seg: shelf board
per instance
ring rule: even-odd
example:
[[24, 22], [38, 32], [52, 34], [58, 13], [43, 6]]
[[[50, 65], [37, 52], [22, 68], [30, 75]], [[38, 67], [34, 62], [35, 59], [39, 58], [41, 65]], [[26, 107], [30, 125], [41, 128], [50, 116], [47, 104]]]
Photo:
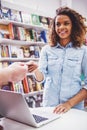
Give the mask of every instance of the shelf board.
[[39, 90], [41, 91], [37, 91], [26, 93], [22, 94], [24, 95], [24, 97], [34, 96], [39, 94], [43, 94], [43, 90]]
[[38, 61], [40, 59], [38, 58], [15, 58], [3, 57], [5, 58], [0, 58], [0, 62], [6, 61], [11, 62], [26, 61], [31, 61], [29, 60]]
[[15, 40], [3, 38], [0, 38], [0, 44], [8, 44], [6, 45], [10, 44], [8, 45], [21, 46], [25, 46], [36, 45], [39, 46], [37, 45], [42, 46], [43, 46], [47, 43], [41, 42], [37, 41], [39, 42], [29, 41], [27, 41]]
[[28, 28], [30, 29], [41, 30], [49, 30], [47, 28], [39, 25], [28, 24], [20, 22], [10, 20], [6, 19], [0, 19], [0, 24], [8, 25], [9, 23], [13, 23], [15, 25], [29, 29]]

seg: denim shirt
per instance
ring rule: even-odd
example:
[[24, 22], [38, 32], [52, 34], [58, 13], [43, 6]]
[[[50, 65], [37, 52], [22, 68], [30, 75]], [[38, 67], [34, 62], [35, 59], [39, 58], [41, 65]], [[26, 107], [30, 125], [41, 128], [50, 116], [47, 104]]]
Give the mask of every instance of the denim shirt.
[[[72, 47], [72, 43], [70, 42], [66, 47], [62, 47], [59, 43], [54, 47], [52, 47], [48, 45], [44, 46], [41, 51], [39, 63], [39, 68], [42, 73], [43, 73], [44, 77], [44, 85], [43, 102], [43, 106], [57, 106], [58, 104], [66, 102], [68, 100], [77, 94], [83, 87], [86, 89], [87, 89], [87, 52], [87, 47], [83, 45], [81, 48], [76, 48]], [[73, 107], [79, 109], [83, 109], [84, 107], [84, 103], [83, 101], [81, 102], [75, 106]], [[85, 77], [84, 82], [84, 86], [82, 86], [81, 81], [81, 74], [83, 73]]]

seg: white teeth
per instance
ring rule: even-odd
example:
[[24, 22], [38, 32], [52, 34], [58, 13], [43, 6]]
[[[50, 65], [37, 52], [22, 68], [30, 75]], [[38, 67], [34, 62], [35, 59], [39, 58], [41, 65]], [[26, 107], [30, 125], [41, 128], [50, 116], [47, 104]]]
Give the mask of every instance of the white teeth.
[[64, 32], [66, 31], [63, 31], [59, 33], [63, 34], [66, 33]]
[[63, 31], [64, 34], [66, 31]]

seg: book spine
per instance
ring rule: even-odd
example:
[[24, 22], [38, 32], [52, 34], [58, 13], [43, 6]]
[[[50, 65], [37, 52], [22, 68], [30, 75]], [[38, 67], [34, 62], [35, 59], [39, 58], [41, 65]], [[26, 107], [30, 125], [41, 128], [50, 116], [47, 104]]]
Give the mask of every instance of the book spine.
[[9, 23], [8, 27], [9, 31], [9, 37], [10, 39], [14, 39], [14, 36], [13, 25], [12, 23]]
[[30, 91], [29, 90], [28, 81], [27, 83], [27, 78], [25, 77], [22, 81], [23, 85], [24, 93], [29, 93]]

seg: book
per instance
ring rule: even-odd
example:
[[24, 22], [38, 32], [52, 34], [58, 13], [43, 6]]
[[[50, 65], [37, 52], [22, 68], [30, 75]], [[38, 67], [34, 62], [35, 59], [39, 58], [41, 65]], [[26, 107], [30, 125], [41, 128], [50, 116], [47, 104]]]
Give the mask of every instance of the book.
[[13, 90], [13, 86], [12, 82], [7, 82], [9, 83], [4, 83], [1, 87], [1, 89], [6, 90], [14, 91]]
[[2, 19], [6, 19], [10, 20], [11, 12], [12, 11], [8, 8], [1, 7], [1, 17]]
[[25, 46], [20, 48], [23, 49], [23, 54], [24, 58], [29, 58], [30, 56], [30, 52], [29, 47], [28, 47]]
[[1, 45], [1, 57], [9, 57], [9, 50], [7, 45]]
[[28, 75], [27, 78], [28, 85], [30, 90], [30, 92], [36, 91], [36, 83], [35, 79], [33, 75]]
[[[33, 30], [29, 30], [30, 37], [31, 41], [38, 42], [36, 41], [41, 41], [39, 40], [40, 34], [40, 32], [35, 30], [36, 29], [31, 29]], [[39, 36], [37, 34], [38, 32]]]
[[35, 58], [39, 58], [40, 56], [40, 50], [39, 46], [34, 46], [35, 50]]
[[19, 40], [25, 40], [23, 41], [27, 40], [25, 38], [25, 33], [26, 33], [24, 28], [22, 27], [17, 27], [18, 35]]
[[22, 22], [27, 24], [31, 24], [31, 14], [27, 13], [28, 12], [21, 11]]
[[10, 45], [9, 47], [9, 51], [10, 57], [17, 58], [18, 56], [18, 48], [19, 47], [15, 46]]
[[24, 58], [23, 51], [24, 50], [20, 47], [18, 47], [18, 51], [17, 56], [19, 58]]
[[15, 25], [13, 25], [13, 28], [14, 40], [20, 40], [18, 32], [18, 27]]
[[38, 91], [42, 90], [42, 84], [38, 82], [36, 82], [36, 91]]
[[41, 25], [47, 28], [48, 28], [49, 23], [49, 19], [48, 18], [43, 16], [39, 16], [40, 21]]
[[43, 105], [41, 105], [43, 98], [44, 97], [40, 94], [38, 94], [35, 99], [35, 107], [39, 107]]
[[42, 30], [40, 36], [42, 41], [45, 43], [47, 43], [47, 32], [43, 30], [43, 32]]
[[40, 21], [39, 16], [35, 14], [31, 14], [31, 16], [32, 24], [37, 25], [41, 25]]
[[20, 81], [16, 83], [13, 83], [13, 91], [21, 93], [24, 93], [22, 81]]
[[22, 81], [24, 93], [29, 93], [30, 92], [27, 79], [26, 76]]
[[31, 41], [31, 37], [30, 34], [29, 29], [25, 29], [25, 40], [27, 41]]
[[33, 30], [30, 29], [29, 32], [31, 41], [34, 41], [34, 35]]
[[2, 38], [9, 38], [9, 29], [8, 25], [0, 24], [0, 33]]
[[11, 45], [7, 46], [9, 47], [9, 57], [18, 58], [24, 58], [23, 50], [22, 47], [18, 46]]
[[30, 46], [29, 48], [30, 52], [30, 57], [35, 58], [35, 50], [34, 46]]
[[17, 21], [18, 22], [22, 22], [21, 16], [21, 12], [17, 10], [11, 9], [11, 13], [10, 20]]
[[14, 24], [10, 23], [8, 24], [9, 36], [10, 39], [14, 39], [14, 34], [13, 25]]

